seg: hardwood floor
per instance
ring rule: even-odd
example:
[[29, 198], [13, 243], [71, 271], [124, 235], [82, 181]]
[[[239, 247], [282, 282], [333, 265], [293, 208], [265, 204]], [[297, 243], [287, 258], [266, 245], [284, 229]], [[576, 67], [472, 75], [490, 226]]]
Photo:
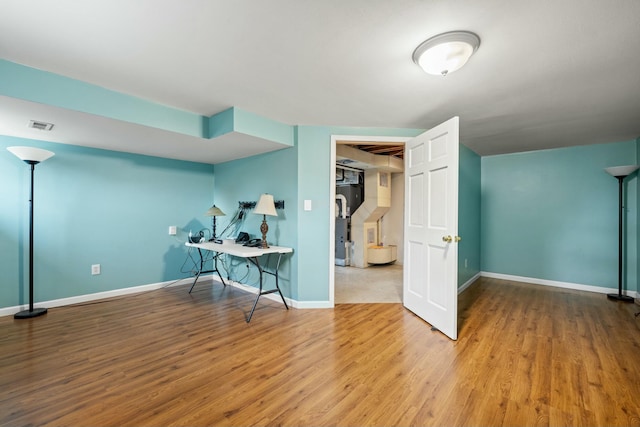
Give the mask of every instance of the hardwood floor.
[[9, 316], [0, 318], [0, 425], [110, 426], [227, 425], [359, 426], [383, 425], [640, 425], [640, 319], [632, 316], [639, 306], [608, 301], [604, 295], [481, 278], [459, 297], [459, 341], [452, 342], [398, 304], [342, 304], [333, 309], [285, 310], [281, 304], [262, 298], [250, 324], [243, 321], [254, 297], [237, 289], [199, 284], [191, 295], [181, 286], [80, 306], [53, 308], [41, 318], [18, 321]]

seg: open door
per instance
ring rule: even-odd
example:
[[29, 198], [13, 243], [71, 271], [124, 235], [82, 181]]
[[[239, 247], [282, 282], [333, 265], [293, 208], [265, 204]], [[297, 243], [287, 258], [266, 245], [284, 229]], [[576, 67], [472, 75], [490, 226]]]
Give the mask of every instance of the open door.
[[405, 255], [403, 282], [403, 302], [404, 306], [452, 339], [457, 339], [457, 268], [458, 216], [459, 118], [455, 117], [407, 142], [405, 148], [405, 223], [404, 227]]

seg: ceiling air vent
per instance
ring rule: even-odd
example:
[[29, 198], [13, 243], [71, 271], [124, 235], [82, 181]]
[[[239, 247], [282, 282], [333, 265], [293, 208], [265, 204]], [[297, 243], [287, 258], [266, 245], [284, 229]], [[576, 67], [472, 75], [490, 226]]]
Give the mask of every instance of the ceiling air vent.
[[29, 126], [31, 128], [40, 130], [45, 131], [51, 131], [54, 126], [53, 124], [40, 121], [32, 120], [31, 119]]

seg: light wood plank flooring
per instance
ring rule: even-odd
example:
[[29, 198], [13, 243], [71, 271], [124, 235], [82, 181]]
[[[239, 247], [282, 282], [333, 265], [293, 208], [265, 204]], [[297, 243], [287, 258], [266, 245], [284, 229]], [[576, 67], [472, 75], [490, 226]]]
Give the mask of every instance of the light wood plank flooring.
[[0, 318], [0, 426], [150, 426], [287, 425], [291, 426], [494, 425], [640, 425], [640, 320], [632, 316], [639, 306], [608, 301], [603, 295], [481, 278], [461, 295], [459, 303], [459, 341], [450, 341], [398, 304], [341, 304], [334, 309], [284, 310], [283, 305], [262, 298], [250, 324], [243, 321], [254, 297], [237, 289], [200, 284], [190, 296], [187, 286], [174, 287], [99, 303], [51, 309], [45, 317], [18, 321], [9, 316]]

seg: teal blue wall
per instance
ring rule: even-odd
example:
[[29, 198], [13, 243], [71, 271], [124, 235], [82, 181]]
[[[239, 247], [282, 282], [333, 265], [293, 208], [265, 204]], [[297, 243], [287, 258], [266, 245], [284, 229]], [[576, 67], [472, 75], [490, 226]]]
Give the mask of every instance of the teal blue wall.
[[231, 132], [236, 132], [279, 143], [285, 145], [281, 148], [286, 148], [294, 145], [294, 127], [286, 124], [269, 119], [236, 107], [232, 107], [208, 118], [207, 128], [205, 133], [208, 138], [213, 138], [224, 135]]
[[[460, 287], [480, 272], [480, 239], [481, 185], [481, 158], [473, 151], [461, 144], [459, 148], [459, 195], [458, 218], [458, 233], [462, 238], [458, 245], [458, 286]], [[468, 262], [465, 268], [465, 260]]]
[[233, 107], [209, 117], [162, 105], [143, 99], [113, 91], [91, 84], [41, 70], [0, 59], [0, 95], [92, 114], [183, 134], [205, 138], [212, 138], [224, 135], [233, 131], [254, 136], [287, 146], [293, 146], [293, 127], [241, 109]]
[[[298, 299], [296, 283], [297, 275], [297, 214], [297, 188], [296, 179], [297, 173], [296, 148], [290, 148], [215, 165], [215, 204], [225, 212], [228, 216], [219, 218], [222, 225], [228, 224], [232, 215], [238, 208], [239, 201], [257, 201], [262, 193], [272, 194], [275, 200], [284, 200], [284, 209], [277, 209], [278, 217], [266, 217], [269, 229], [267, 239], [270, 244], [294, 248], [294, 254], [284, 256], [279, 272], [281, 288], [285, 296]], [[230, 279], [254, 286], [258, 284], [258, 277], [254, 268], [248, 277], [245, 261], [229, 258], [226, 266]], [[260, 226], [263, 217], [249, 211], [238, 227], [229, 230], [228, 237], [236, 237], [241, 230], [255, 238], [261, 237]], [[264, 285], [270, 287], [272, 278], [268, 275]]]
[[[618, 185], [616, 180], [604, 172], [605, 167], [635, 163], [638, 157], [638, 144], [634, 141], [585, 146], [485, 157], [481, 158], [482, 176], [481, 235], [482, 271], [603, 287], [617, 287], [618, 203]], [[627, 207], [626, 280], [631, 290], [637, 290], [638, 209], [637, 174], [627, 181]]]
[[[208, 228], [209, 218], [202, 215], [213, 202], [213, 166], [202, 164], [9, 137], [0, 135], [0, 254], [0, 307], [11, 307], [28, 302], [28, 225], [29, 167], [5, 149], [9, 146], [20, 145], [34, 146], [54, 151], [56, 155], [35, 167], [35, 231], [34, 252], [35, 266], [34, 277], [36, 302], [174, 280], [190, 275], [180, 272], [186, 258], [184, 230]], [[96, 276], [90, 275], [92, 264], [101, 264], [103, 274]], [[167, 235], [170, 224], [182, 229], [176, 237]]]
[[0, 94], [7, 96], [93, 114], [194, 136], [204, 136], [208, 123], [208, 118], [192, 113], [158, 104], [128, 95], [116, 92], [94, 85], [26, 66], [21, 65], [0, 59]]

